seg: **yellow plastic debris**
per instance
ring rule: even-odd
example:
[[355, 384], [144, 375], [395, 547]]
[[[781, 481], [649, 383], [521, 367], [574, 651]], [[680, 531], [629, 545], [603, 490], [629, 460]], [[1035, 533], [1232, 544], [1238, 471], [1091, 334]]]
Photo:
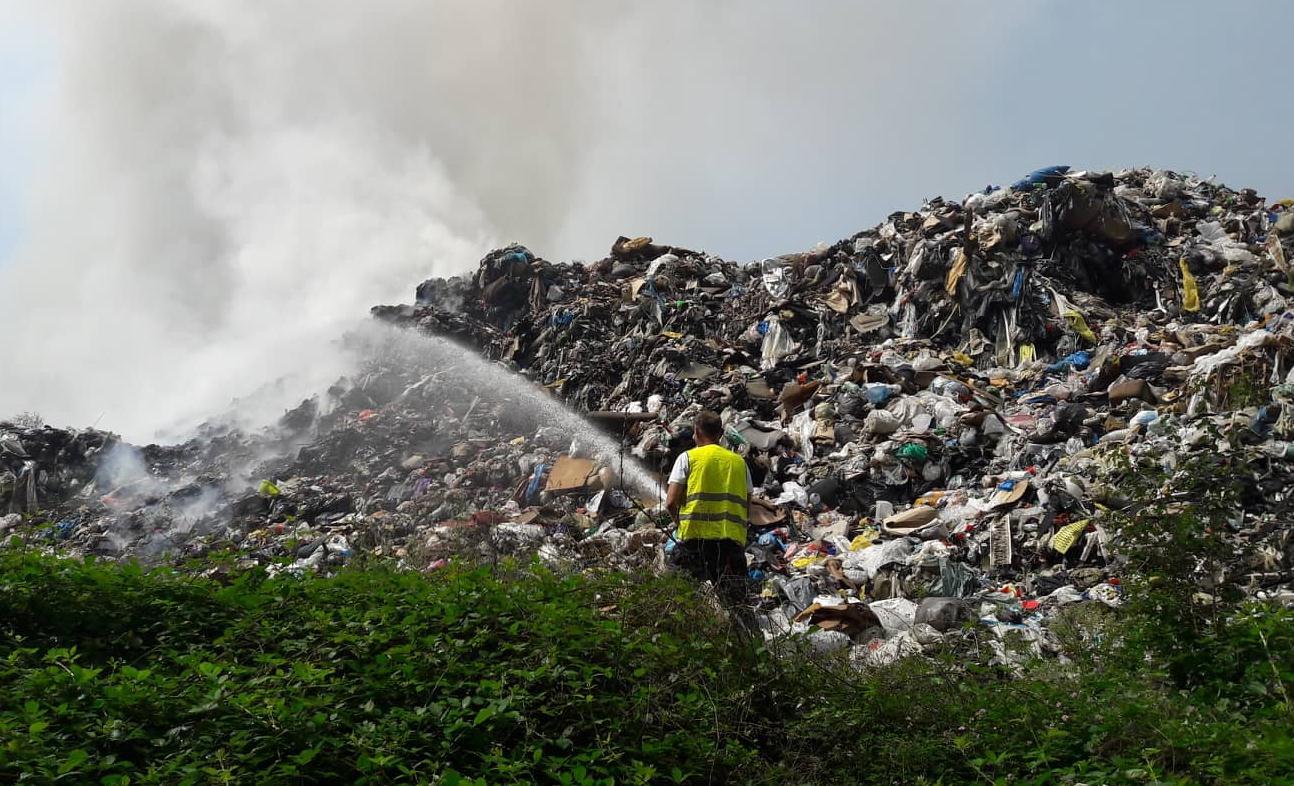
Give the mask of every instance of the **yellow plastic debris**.
[[1064, 311], [1064, 316], [1072, 329], [1082, 338], [1094, 344], [1097, 342], [1097, 338], [1086, 322], [1082, 314], [1076, 310], [1070, 310]]
[[1051, 539], [1051, 547], [1059, 553], [1064, 554], [1072, 547], [1088, 524], [1089, 519], [1083, 519], [1060, 528]]
[[866, 534], [859, 534], [851, 541], [849, 547], [851, 551], [858, 551], [869, 547], [873, 544], [871, 538]]
[[1198, 287], [1196, 280], [1190, 272], [1186, 259], [1183, 257], [1179, 259], [1179, 266], [1182, 276], [1183, 293], [1182, 304], [1183, 311], [1196, 312], [1200, 310], [1200, 303]]
[[957, 249], [953, 262], [948, 271], [945, 283], [945, 290], [948, 296], [954, 296], [959, 282], [966, 272], [969, 261], [964, 249]]
[[933, 490], [920, 495], [914, 502], [914, 506], [937, 506], [941, 499], [947, 494], [947, 490]]

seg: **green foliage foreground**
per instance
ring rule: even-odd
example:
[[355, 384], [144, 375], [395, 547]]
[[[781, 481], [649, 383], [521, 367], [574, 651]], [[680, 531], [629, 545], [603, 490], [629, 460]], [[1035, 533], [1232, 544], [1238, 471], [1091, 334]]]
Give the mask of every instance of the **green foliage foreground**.
[[254, 571], [219, 581], [124, 565], [85, 563], [9, 551], [0, 561], [0, 781], [83, 783], [868, 783], [1274, 783], [1294, 772], [1290, 698], [1294, 621], [1287, 611], [1248, 609], [1214, 629], [1208, 652], [1218, 666], [1206, 680], [1178, 680], [1152, 648], [1161, 635], [1139, 636], [1137, 616], [1077, 615], [1064, 626], [1077, 659], [1066, 667], [1050, 661], [1013, 676], [952, 653], [864, 674], [793, 648], [776, 654], [743, 644], [685, 582], [670, 578], [558, 576], [537, 568], [447, 571], [430, 577], [372, 566], [348, 570], [333, 578], [268, 578]]

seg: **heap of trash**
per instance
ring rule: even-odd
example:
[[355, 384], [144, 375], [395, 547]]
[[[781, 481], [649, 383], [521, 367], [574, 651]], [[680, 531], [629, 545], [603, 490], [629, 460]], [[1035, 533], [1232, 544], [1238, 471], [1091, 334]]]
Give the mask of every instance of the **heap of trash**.
[[823, 650], [846, 650], [862, 664], [887, 662], [937, 644], [970, 624], [1025, 643], [1025, 656], [1057, 652], [1047, 621], [1070, 604], [1122, 605], [1125, 566], [1109, 516], [1130, 503], [1108, 479], [1119, 458], [1149, 459], [1169, 472], [1191, 455], [1228, 456], [1262, 468], [1227, 528], [1236, 556], [1227, 576], [1208, 579], [1272, 601], [1294, 602], [1294, 543], [1288, 523], [1294, 462], [1294, 200], [1275, 202], [1189, 175], [1143, 169], [1098, 173], [1051, 167], [955, 202], [937, 198], [835, 244], [746, 264], [640, 238], [618, 238], [606, 258], [590, 263], [551, 263], [518, 244], [489, 253], [472, 275], [424, 281], [411, 304], [374, 307], [375, 323], [388, 327], [362, 369], [255, 434], [213, 424], [185, 445], [132, 448], [107, 433], [0, 424], [0, 532], [62, 552], [187, 561], [221, 549], [276, 570], [327, 570], [363, 550], [426, 571], [456, 559], [526, 553], [569, 566], [662, 571], [673, 546], [658, 484], [679, 452], [691, 448], [691, 420], [702, 407], [721, 413], [728, 445], [746, 458], [756, 489], [747, 553], [750, 597], [768, 634], [807, 631]]

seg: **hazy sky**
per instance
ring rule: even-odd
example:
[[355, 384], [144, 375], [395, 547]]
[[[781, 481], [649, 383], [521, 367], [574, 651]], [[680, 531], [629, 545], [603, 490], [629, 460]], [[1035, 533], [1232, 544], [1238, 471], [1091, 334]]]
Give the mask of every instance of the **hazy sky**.
[[640, 3], [215, 0], [0, 1], [0, 326], [15, 357], [0, 382], [0, 414], [32, 408], [59, 422], [94, 421], [135, 434], [192, 419], [271, 376], [377, 301], [408, 300], [421, 277], [467, 269], [487, 246], [517, 239], [552, 259], [600, 257], [618, 234], [643, 234], [736, 259], [754, 259], [839, 239], [936, 194], [956, 197], [1057, 162], [1088, 169], [1146, 165], [1197, 172], [1277, 198], [1294, 194], [1294, 163], [1284, 148], [1292, 122], [1285, 39], [1294, 27], [1294, 2], [1197, 1], [773, 2]]
[[21, 211], [23, 195], [37, 158], [37, 114], [41, 101], [52, 89], [53, 66], [51, 49], [31, 27], [16, 24], [0, 10], [0, 265], [16, 244], [25, 221]]

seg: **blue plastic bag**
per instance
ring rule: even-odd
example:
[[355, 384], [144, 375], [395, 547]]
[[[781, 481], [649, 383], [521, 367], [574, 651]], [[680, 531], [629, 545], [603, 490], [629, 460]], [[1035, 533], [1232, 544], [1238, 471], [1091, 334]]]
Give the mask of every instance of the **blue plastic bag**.
[[1012, 184], [1012, 188], [1018, 190], [1028, 190], [1038, 185], [1043, 184], [1050, 178], [1058, 178], [1068, 172], [1070, 168], [1068, 165], [1054, 165], [1035, 170], [1024, 178]]

